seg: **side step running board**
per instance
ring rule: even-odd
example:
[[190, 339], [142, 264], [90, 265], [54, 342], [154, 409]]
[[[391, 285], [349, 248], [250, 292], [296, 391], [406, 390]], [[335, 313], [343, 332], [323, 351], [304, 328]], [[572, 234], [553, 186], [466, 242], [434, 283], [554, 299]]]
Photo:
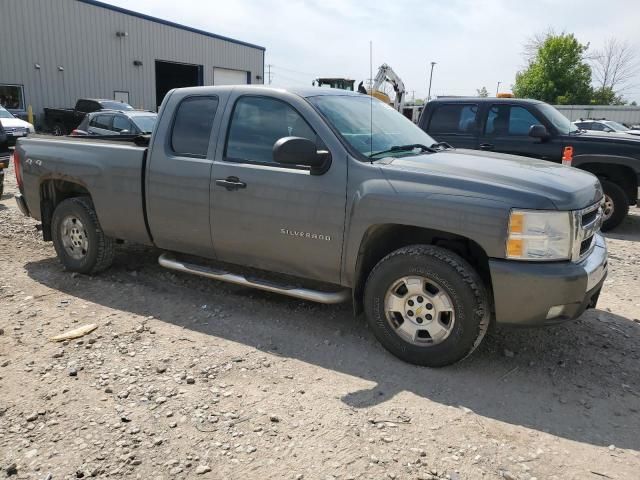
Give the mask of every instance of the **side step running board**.
[[282, 294], [297, 298], [325, 304], [335, 304], [347, 301], [350, 297], [350, 289], [344, 289], [333, 292], [327, 292], [278, 284], [273, 282], [259, 279], [249, 278], [241, 275], [230, 273], [225, 271], [186, 262], [177, 259], [167, 253], [162, 253], [158, 260], [159, 264], [165, 268], [197, 275], [239, 285]]

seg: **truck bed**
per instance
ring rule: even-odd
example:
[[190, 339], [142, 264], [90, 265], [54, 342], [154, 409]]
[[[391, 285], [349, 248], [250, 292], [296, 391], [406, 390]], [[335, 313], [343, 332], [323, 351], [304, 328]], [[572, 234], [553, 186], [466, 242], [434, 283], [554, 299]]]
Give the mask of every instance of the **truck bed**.
[[84, 186], [91, 194], [102, 228], [107, 235], [117, 238], [147, 244], [152, 243], [146, 228], [144, 205], [144, 172], [147, 148], [135, 145], [131, 140], [123, 140], [63, 137], [37, 136], [19, 140], [16, 148], [22, 165], [25, 199], [32, 216], [37, 219], [41, 219], [40, 204], [41, 185], [46, 182], [71, 182]]

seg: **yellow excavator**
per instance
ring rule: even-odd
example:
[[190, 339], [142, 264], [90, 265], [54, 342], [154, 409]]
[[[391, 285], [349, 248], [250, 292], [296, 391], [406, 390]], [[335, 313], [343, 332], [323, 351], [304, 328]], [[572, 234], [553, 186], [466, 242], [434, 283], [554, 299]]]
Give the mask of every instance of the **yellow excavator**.
[[[401, 113], [404, 105], [405, 87], [403, 82], [388, 64], [384, 64], [380, 66], [370, 89], [365, 89], [363, 80], [358, 86], [357, 92], [370, 95], [392, 106]], [[337, 77], [333, 78], [326, 77], [315, 79], [311, 85], [327, 88], [336, 88], [350, 91], [354, 91], [354, 85], [355, 81], [351, 79]], [[394, 90], [395, 94], [393, 102], [388, 95], [381, 90], [382, 85], [386, 82], [390, 83]]]

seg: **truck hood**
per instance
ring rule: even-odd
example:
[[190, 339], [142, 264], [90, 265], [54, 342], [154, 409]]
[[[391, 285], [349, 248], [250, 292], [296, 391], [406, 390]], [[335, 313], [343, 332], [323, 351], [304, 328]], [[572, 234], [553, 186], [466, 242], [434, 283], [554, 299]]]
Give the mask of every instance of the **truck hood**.
[[17, 118], [1, 118], [0, 122], [4, 128], [12, 128], [14, 127], [25, 128], [29, 130], [29, 132], [34, 133], [35, 131], [33, 125], [27, 122]]
[[[396, 190], [409, 189], [433, 193], [479, 197], [501, 201], [513, 208], [574, 210], [584, 208], [597, 202], [602, 198], [602, 190], [598, 179], [593, 175], [584, 171], [551, 162], [510, 155], [462, 149], [452, 149], [436, 153], [386, 159], [381, 166], [391, 184]], [[417, 183], [422, 184], [424, 189], [417, 187]]]

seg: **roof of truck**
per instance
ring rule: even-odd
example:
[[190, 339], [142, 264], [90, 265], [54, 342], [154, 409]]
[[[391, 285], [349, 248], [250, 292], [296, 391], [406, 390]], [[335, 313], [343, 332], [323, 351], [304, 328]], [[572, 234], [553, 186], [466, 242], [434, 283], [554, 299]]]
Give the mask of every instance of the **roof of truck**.
[[513, 98], [480, 97], [450, 97], [442, 96], [429, 101], [429, 103], [435, 102], [440, 103], [444, 102], [449, 103], [465, 103], [469, 102], [480, 103], [505, 103], [540, 104], [545, 102], [533, 99]]

